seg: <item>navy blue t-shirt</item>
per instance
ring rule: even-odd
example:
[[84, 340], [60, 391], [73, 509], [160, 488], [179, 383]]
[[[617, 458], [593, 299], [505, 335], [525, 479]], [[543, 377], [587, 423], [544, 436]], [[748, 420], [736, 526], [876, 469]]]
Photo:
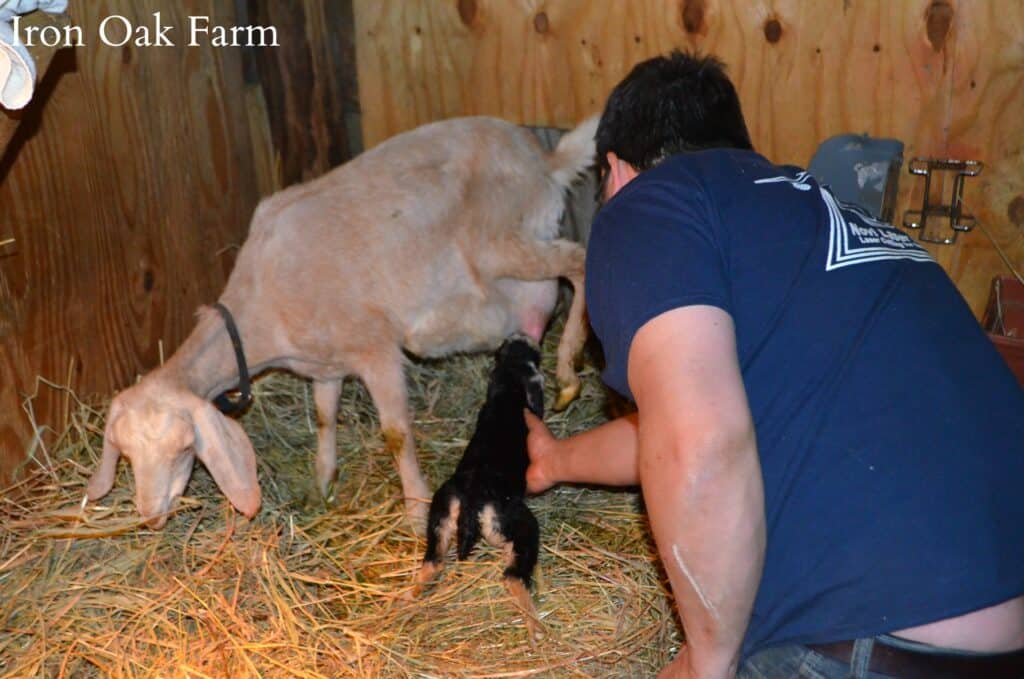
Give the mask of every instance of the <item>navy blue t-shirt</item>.
[[764, 570], [742, 651], [744, 658], [765, 646], [855, 639], [953, 617], [1024, 594], [1024, 394], [944, 271], [906, 234], [838, 201], [811, 176], [795, 167], [777, 167], [751, 151], [715, 150], [674, 156], [630, 182], [597, 214], [588, 248], [586, 297], [590, 318], [607, 356], [606, 383], [628, 397], [627, 360], [632, 337], [644, 323], [667, 310], [694, 304], [712, 305], [728, 312], [734, 321], [739, 362], [755, 427], [764, 483], [768, 540]]

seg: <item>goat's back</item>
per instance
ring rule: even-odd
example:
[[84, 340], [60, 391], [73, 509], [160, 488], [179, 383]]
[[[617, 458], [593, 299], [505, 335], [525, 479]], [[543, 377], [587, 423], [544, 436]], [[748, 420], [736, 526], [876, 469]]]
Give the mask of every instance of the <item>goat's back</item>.
[[[281, 218], [316, 210], [329, 210], [337, 222], [322, 222], [322, 227], [335, 233], [349, 231], [400, 232], [408, 236], [437, 230], [450, 232], [456, 225], [472, 224], [474, 229], [508, 229], [519, 225], [542, 228], [532, 234], [554, 237], [550, 216], [557, 218], [562, 206], [562, 191], [551, 175], [546, 153], [528, 131], [499, 119], [483, 117], [449, 119], [425, 125], [392, 138], [317, 179], [283, 190], [262, 202], [253, 221], [253, 233], [266, 228], [281, 229]], [[310, 223], [299, 228], [315, 228]]]
[[[260, 203], [224, 296], [259, 297], [265, 308], [276, 310], [277, 318], [266, 320], [292, 329], [297, 352], [320, 354], [337, 338], [351, 336], [353, 326], [366, 326], [385, 314], [410, 350], [427, 356], [493, 345], [513, 328], [491, 301], [495, 288], [481, 285], [472, 260], [502, 232], [519, 231], [535, 239], [554, 239], [564, 204], [563, 189], [553, 178], [547, 154], [528, 131], [494, 118], [477, 117], [444, 120], [398, 135], [315, 180], [280, 191]], [[438, 318], [438, 309], [477, 309], [476, 318]], [[295, 329], [303, 324], [317, 326], [319, 333]], [[460, 328], [462, 322], [481, 327]]]

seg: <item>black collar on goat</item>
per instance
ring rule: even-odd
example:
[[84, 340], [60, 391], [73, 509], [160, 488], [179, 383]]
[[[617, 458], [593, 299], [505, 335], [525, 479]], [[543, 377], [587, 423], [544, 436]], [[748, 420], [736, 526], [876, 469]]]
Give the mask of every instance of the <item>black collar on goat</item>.
[[245, 357], [242, 341], [233, 317], [227, 307], [219, 302], [213, 305], [223, 319], [234, 350], [239, 372], [239, 397], [235, 399], [230, 398], [225, 391], [214, 399], [214, 403], [221, 412], [227, 415], [233, 415], [243, 412], [251, 403], [253, 398], [249, 373]]

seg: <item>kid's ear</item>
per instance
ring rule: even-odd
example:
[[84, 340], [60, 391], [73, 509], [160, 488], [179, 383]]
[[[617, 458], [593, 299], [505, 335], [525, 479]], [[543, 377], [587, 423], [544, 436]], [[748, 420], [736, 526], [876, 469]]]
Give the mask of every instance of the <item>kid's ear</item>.
[[531, 366], [533, 373], [526, 381], [526, 398], [529, 409], [542, 420], [544, 416], [544, 399], [543, 388], [544, 382], [542, 374], [535, 367]]

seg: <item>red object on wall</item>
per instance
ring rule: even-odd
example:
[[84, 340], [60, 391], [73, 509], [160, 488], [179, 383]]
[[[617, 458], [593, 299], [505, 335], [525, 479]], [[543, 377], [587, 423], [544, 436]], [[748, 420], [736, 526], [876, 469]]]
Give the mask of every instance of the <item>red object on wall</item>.
[[1020, 384], [1024, 388], [1024, 285], [1013, 276], [1001, 276], [994, 279], [988, 303], [982, 324], [991, 339], [1016, 376]]

